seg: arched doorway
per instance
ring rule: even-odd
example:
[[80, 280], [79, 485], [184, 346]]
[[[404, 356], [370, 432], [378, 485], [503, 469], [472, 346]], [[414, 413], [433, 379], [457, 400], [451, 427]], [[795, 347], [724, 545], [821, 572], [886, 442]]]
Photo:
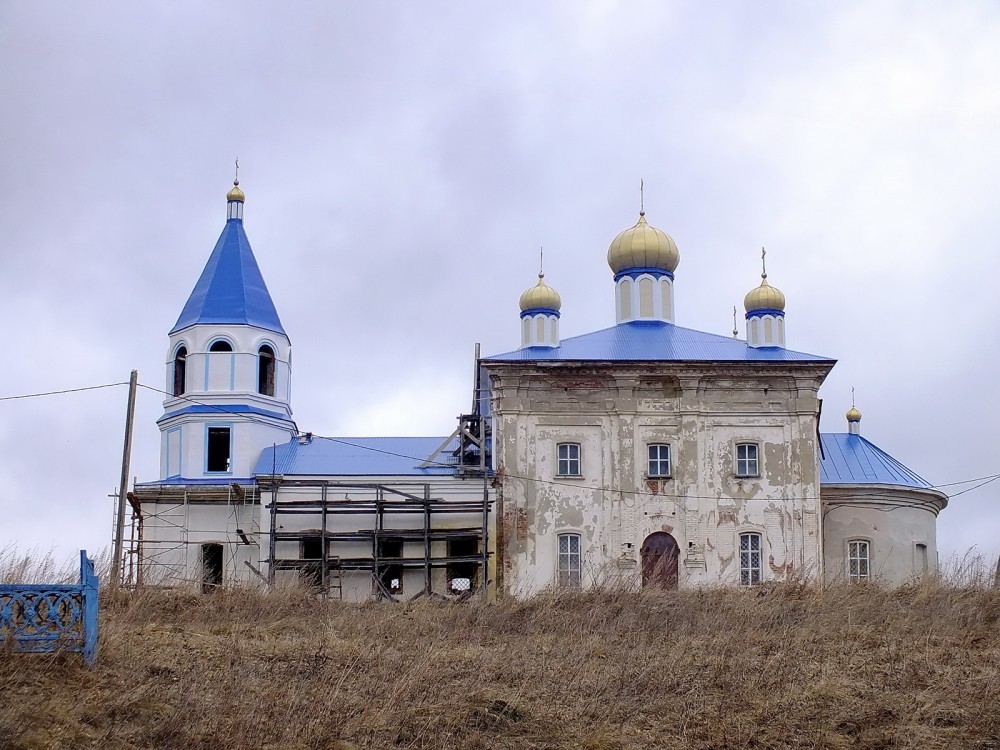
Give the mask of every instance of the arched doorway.
[[674, 538], [666, 532], [655, 532], [646, 537], [640, 551], [642, 567], [642, 588], [652, 588], [664, 590], [675, 590], [678, 585], [678, 564], [679, 548]]

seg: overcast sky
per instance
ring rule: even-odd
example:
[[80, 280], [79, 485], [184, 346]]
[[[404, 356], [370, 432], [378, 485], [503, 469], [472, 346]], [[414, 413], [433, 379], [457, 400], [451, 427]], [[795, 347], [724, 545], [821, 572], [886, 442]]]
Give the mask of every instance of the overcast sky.
[[[474, 344], [493, 354], [519, 345], [518, 295], [536, 280], [538, 247], [545, 246], [546, 280], [563, 295], [563, 338], [614, 324], [614, 287], [605, 257], [610, 240], [636, 220], [641, 177], [648, 220], [674, 237], [682, 254], [675, 285], [677, 324], [727, 335], [745, 293], [759, 282], [759, 247], [767, 245], [769, 280], [787, 295], [787, 347], [840, 360], [822, 390], [824, 431], [843, 431], [854, 385], [864, 435], [936, 485], [1000, 473], [997, 294], [992, 291], [1000, 229], [1000, 9], [995, 2], [567, 2], [543, 3], [136, 3], [58, 4], [0, 2], [0, 320], [6, 330], [0, 396], [123, 382], [134, 367], [147, 385], [164, 387], [167, 336], [222, 230], [234, 159], [239, 156], [248, 235], [294, 349], [293, 410], [300, 429], [327, 435], [446, 435], [470, 402]], [[112, 494], [119, 478], [127, 389], [118, 387], [43, 398], [0, 401], [0, 547], [99, 550], [111, 541]], [[942, 555], [1000, 552], [999, 481], [954, 498], [937, 525]], [[131, 473], [141, 481], [158, 478], [160, 395], [140, 389]]]

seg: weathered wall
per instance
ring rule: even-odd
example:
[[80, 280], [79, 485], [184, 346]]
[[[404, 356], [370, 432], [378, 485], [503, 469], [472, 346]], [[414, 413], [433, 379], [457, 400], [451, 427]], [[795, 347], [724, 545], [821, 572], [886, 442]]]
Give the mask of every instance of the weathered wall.
[[[815, 575], [819, 567], [818, 464], [816, 438], [818, 389], [830, 366], [780, 363], [750, 367], [712, 364], [573, 366], [538, 367], [532, 364], [491, 363], [496, 462], [503, 486], [506, 589], [523, 595], [554, 584], [559, 533], [581, 534], [584, 584], [619, 578], [634, 586], [640, 573], [639, 549], [648, 534], [662, 530], [672, 534], [680, 548], [680, 586], [739, 582], [737, 547], [740, 532], [760, 532], [764, 541], [764, 578], [781, 578], [791, 574]], [[671, 445], [673, 468], [670, 479], [649, 479], [646, 475], [646, 445], [654, 441]], [[735, 478], [735, 444], [743, 440], [760, 444], [760, 477]], [[576, 479], [556, 476], [556, 444], [573, 441], [581, 445], [582, 475]]]
[[[186, 502], [182, 491], [161, 496], [159, 500], [147, 499], [142, 504], [144, 518], [143, 541], [143, 576], [146, 583], [153, 585], [167, 585], [200, 589], [202, 576], [201, 544], [216, 543], [223, 545], [223, 581], [228, 584], [261, 582], [244, 563], [259, 565], [259, 530], [260, 507], [253, 496], [246, 502], [236, 496], [206, 500], [193, 490]], [[246, 544], [236, 530], [242, 529], [252, 544]]]
[[938, 569], [938, 554], [936, 540], [936, 517], [946, 503], [946, 498], [940, 492], [883, 485], [863, 486], [841, 485], [826, 485], [821, 492], [824, 511], [824, 559], [826, 580], [832, 582], [847, 580], [848, 544], [853, 540], [869, 541], [871, 577], [888, 585], [900, 585]]
[[[387, 477], [326, 477], [300, 478], [306, 480], [364, 484], [380, 484], [423, 498], [425, 485], [430, 498], [447, 502], [482, 501], [483, 483], [481, 478], [463, 478], [448, 476], [429, 478], [425, 481]], [[448, 540], [436, 532], [467, 530], [469, 537], [478, 534], [482, 526], [482, 513], [433, 513], [431, 519], [431, 558], [448, 557]], [[326, 531], [336, 534], [366, 533], [376, 528], [375, 512], [350, 513], [328, 512], [326, 520]], [[324, 523], [321, 512], [279, 513], [275, 520], [277, 533], [320, 533]], [[372, 559], [374, 543], [372, 535], [352, 539], [333, 539], [328, 542], [327, 554], [343, 559]], [[372, 598], [374, 590], [371, 570], [343, 571], [341, 581], [344, 600], [358, 601]], [[386, 511], [381, 536], [393, 539], [392, 530], [421, 530], [425, 526], [422, 512], [399, 513]], [[318, 503], [322, 498], [322, 488], [318, 486], [295, 486], [284, 484], [277, 491], [278, 503]], [[404, 568], [399, 599], [409, 599], [425, 590], [425, 573], [422, 566]], [[328, 501], [350, 501], [360, 504], [374, 500], [375, 491], [359, 487], [328, 487]], [[267, 574], [271, 525], [270, 510], [265, 510], [264, 524], [260, 535], [261, 545], [260, 568]], [[276, 559], [300, 559], [302, 550], [299, 541], [275, 540]], [[442, 562], [431, 569], [431, 591], [443, 595], [448, 593], [448, 572]], [[424, 560], [424, 543], [422, 539], [406, 538], [403, 543], [403, 558], [411, 561]], [[491, 555], [487, 573], [489, 582], [494, 580], [495, 538], [491, 518], [487, 545]], [[294, 582], [302, 576], [297, 570], [275, 570], [275, 582]], [[265, 506], [271, 503], [272, 493], [267, 488], [263, 492]], [[384, 498], [393, 499], [393, 494], [386, 491]]]

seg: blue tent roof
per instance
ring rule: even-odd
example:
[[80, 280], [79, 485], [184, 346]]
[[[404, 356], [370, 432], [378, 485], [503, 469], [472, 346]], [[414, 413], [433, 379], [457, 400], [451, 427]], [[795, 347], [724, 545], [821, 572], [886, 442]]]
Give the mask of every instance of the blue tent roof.
[[258, 266], [240, 219], [229, 219], [195, 287], [170, 333], [198, 324], [245, 324], [280, 333], [285, 334], [276, 310]]
[[820, 466], [821, 484], [887, 484], [922, 489], [932, 489], [932, 485], [911, 470], [860, 435], [844, 433], [822, 433], [820, 437], [823, 450]]
[[832, 359], [775, 347], [755, 348], [738, 339], [694, 330], [659, 321], [633, 321], [563, 340], [558, 348], [530, 347], [484, 358], [486, 362], [549, 361], [653, 361], [822, 362], [835, 363]]
[[257, 476], [275, 474], [287, 476], [437, 476], [454, 474], [457, 470], [457, 460], [451, 453], [457, 446], [457, 439], [437, 456], [432, 467], [418, 468], [448, 438], [444, 437], [361, 437], [329, 438], [316, 436], [304, 443], [297, 438], [285, 444], [263, 450], [253, 473]]

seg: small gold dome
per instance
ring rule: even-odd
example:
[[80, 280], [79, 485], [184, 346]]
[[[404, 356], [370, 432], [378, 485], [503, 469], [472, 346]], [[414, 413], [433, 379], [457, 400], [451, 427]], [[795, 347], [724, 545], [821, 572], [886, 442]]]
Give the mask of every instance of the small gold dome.
[[234, 201], [245, 202], [245, 195], [241, 188], [240, 190], [238, 180], [234, 180], [234, 186], [227, 194], [227, 201]]
[[646, 221], [644, 212], [640, 212], [639, 219], [634, 226], [619, 233], [611, 243], [608, 253], [608, 262], [614, 274], [632, 268], [650, 268], [673, 272], [679, 264], [679, 251], [673, 239], [663, 231], [649, 225]]
[[773, 310], [784, 311], [785, 303], [785, 295], [778, 289], [768, 284], [766, 276], [762, 280], [760, 286], [750, 291], [745, 297], [744, 304], [746, 312], [769, 309]]
[[521, 312], [532, 309], [548, 309], [559, 311], [561, 306], [561, 298], [557, 291], [544, 283], [544, 274], [540, 273], [537, 285], [525, 291], [521, 296], [519, 302]]
[[857, 407], [852, 406], [850, 410], [847, 411], [846, 416], [848, 422], [860, 422], [862, 417], [861, 412], [855, 408]]

